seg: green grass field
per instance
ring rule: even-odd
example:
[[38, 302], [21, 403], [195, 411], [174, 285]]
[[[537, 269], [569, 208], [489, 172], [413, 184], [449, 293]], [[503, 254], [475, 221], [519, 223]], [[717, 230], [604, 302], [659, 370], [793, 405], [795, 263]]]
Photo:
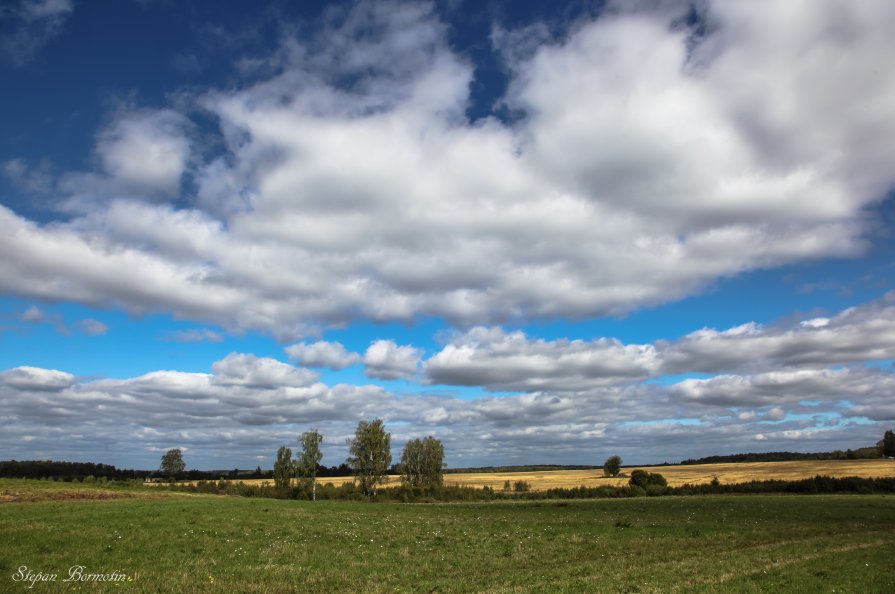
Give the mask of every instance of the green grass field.
[[[0, 492], [27, 492], [56, 487], [58, 498], [48, 496], [0, 504], [0, 592], [28, 591], [28, 581], [14, 581], [20, 567], [58, 575], [56, 582], [36, 583], [31, 591], [234, 592], [707, 592], [895, 592], [895, 496], [728, 496], [444, 504], [385, 504], [296, 501], [155, 493], [137, 488], [114, 490], [112, 498], [69, 497], [64, 489], [94, 491], [93, 487], [1, 480]], [[122, 574], [133, 580], [102, 584], [63, 582], [71, 566], [84, 566], [83, 573]]]

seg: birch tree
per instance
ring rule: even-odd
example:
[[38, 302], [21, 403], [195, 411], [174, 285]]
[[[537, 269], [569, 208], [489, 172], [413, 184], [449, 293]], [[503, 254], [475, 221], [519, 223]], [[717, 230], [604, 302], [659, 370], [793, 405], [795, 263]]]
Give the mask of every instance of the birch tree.
[[273, 476], [276, 488], [284, 488], [290, 486], [292, 477], [294, 474], [294, 464], [292, 458], [292, 453], [291, 449], [285, 446], [281, 446], [278, 450], [276, 459], [273, 470]]
[[386, 475], [392, 460], [390, 449], [390, 441], [391, 435], [385, 431], [382, 419], [377, 419], [371, 422], [359, 421], [354, 438], [348, 439], [349, 455], [346, 462], [352, 469], [363, 493], [368, 496], [376, 496], [377, 486], [386, 482]]
[[402, 453], [400, 465], [403, 484], [413, 487], [434, 488], [443, 485], [444, 449], [442, 442], [429, 435], [424, 439], [414, 439], [407, 442]]
[[322, 453], [320, 449], [320, 445], [323, 441], [323, 436], [318, 430], [314, 429], [303, 433], [298, 440], [301, 449], [297, 458], [297, 471], [306, 486], [309, 484], [312, 492], [312, 500], [316, 502], [316, 480], [317, 468], [322, 458]]

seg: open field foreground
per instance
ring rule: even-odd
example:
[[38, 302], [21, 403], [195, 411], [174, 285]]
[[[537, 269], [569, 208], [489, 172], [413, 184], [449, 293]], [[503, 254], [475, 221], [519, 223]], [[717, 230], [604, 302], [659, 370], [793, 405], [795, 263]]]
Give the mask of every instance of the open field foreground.
[[[55, 581], [36, 582], [30, 591], [235, 592], [768, 592], [895, 592], [895, 496], [710, 496], [550, 502], [509, 502], [425, 505], [316, 502], [195, 495], [146, 496], [146, 490], [136, 489], [134, 498], [6, 503], [0, 505], [0, 592], [28, 591], [27, 572], [58, 575]], [[71, 568], [81, 566], [81, 575], [123, 576], [120, 581], [100, 583], [64, 582]]]
[[[845, 477], [854, 476], [868, 478], [895, 476], [895, 459], [869, 459], [865, 460], [819, 460], [714, 464], [624, 467], [621, 472], [626, 476], [619, 478], [605, 478], [600, 469], [499, 473], [453, 473], [444, 475], [445, 484], [451, 486], [491, 487], [499, 491], [505, 482], [526, 481], [535, 492], [552, 488], [596, 487], [602, 485], [621, 486], [627, 484], [630, 473], [638, 468], [662, 474], [672, 487], [690, 484], [708, 483], [716, 476], [721, 483], [737, 483], [758, 480], [797, 480], [822, 475], [833, 477]], [[330, 482], [337, 486], [346, 482], [353, 482], [353, 477], [329, 477], [318, 479], [318, 483], [324, 484]], [[251, 484], [272, 483], [271, 479], [242, 479], [243, 483]], [[400, 476], [389, 476], [388, 486], [400, 485]]]

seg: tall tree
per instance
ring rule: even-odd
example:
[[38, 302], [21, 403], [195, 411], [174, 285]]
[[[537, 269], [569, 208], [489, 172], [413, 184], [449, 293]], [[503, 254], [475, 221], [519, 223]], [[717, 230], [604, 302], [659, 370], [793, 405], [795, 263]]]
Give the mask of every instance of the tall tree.
[[371, 422], [359, 421], [354, 438], [347, 440], [350, 455], [345, 461], [352, 469], [356, 478], [359, 482], [362, 492], [366, 495], [376, 496], [377, 485], [382, 484], [386, 481], [385, 477], [392, 460], [390, 449], [390, 434], [386, 432], [381, 419], [377, 419]]
[[170, 482], [174, 482], [179, 474], [183, 472], [185, 468], [185, 464], [181, 449], [177, 448], [168, 450], [162, 457], [159, 469], [160, 473], [166, 477]]
[[442, 442], [429, 435], [424, 439], [414, 439], [407, 442], [402, 453], [400, 465], [402, 476], [402, 483], [414, 487], [432, 488], [441, 486], [443, 482], [444, 456], [444, 448]]
[[882, 445], [882, 455], [886, 457], [895, 457], [895, 434], [891, 429], [885, 432]]
[[292, 476], [294, 475], [294, 464], [292, 458], [292, 453], [291, 449], [285, 446], [281, 446], [277, 452], [277, 456], [273, 470], [274, 480], [276, 488], [284, 488], [290, 486]]
[[298, 439], [301, 449], [298, 455], [297, 462], [297, 470], [299, 475], [307, 485], [309, 481], [312, 491], [312, 500], [316, 502], [316, 478], [318, 465], [322, 459], [322, 453], [320, 449], [320, 445], [323, 441], [323, 435], [316, 429], [303, 433]]

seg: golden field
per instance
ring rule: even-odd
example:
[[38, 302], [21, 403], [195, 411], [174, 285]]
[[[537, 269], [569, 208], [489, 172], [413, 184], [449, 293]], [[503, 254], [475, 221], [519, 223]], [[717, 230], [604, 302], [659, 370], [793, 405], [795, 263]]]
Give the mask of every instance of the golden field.
[[[836, 477], [857, 476], [866, 478], [895, 476], [895, 459], [875, 459], [871, 460], [815, 460], [772, 462], [749, 462], [712, 464], [626, 467], [621, 470], [624, 476], [617, 478], [604, 478], [600, 469], [526, 472], [470, 473], [444, 474], [445, 485], [460, 485], [480, 488], [486, 485], [501, 491], [505, 482], [526, 481], [532, 490], [544, 490], [552, 488], [572, 488], [580, 486], [625, 485], [632, 470], [640, 469], [662, 474], [671, 486], [705, 483], [709, 482], [716, 476], [721, 483], [735, 483], [770, 479], [795, 480], [821, 475]], [[353, 477], [325, 477], [317, 479], [319, 484], [331, 483], [338, 485], [353, 481]], [[242, 479], [247, 484], [273, 483], [270, 479]], [[400, 476], [389, 476], [388, 486], [400, 485]]]

